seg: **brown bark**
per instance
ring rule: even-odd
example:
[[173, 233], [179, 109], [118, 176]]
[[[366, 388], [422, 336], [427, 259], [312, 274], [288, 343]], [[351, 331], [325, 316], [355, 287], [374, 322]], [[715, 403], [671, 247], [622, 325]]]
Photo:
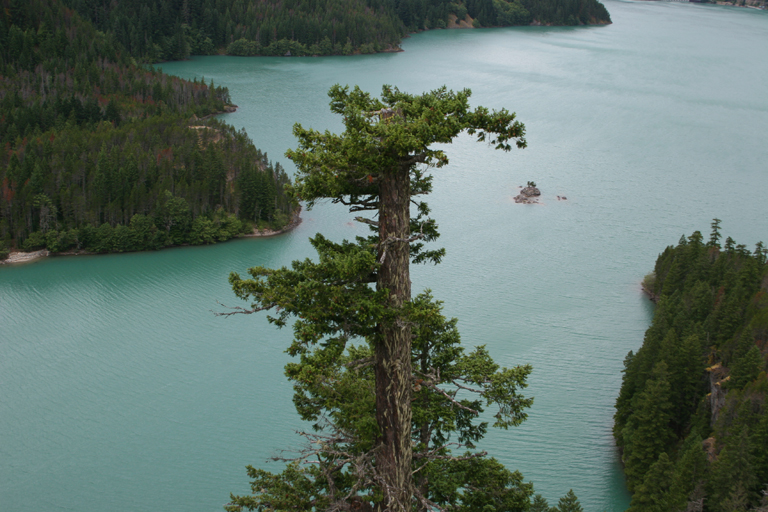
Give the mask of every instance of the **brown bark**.
[[[381, 432], [376, 462], [377, 474], [381, 479], [384, 499], [377, 509], [388, 512], [410, 512], [413, 493], [412, 472], [411, 421], [411, 326], [397, 315], [392, 319], [381, 324], [375, 350], [376, 400], [376, 417]], [[408, 165], [382, 174], [379, 193], [379, 232], [383, 259], [378, 275], [377, 288], [389, 290], [389, 307], [396, 309], [411, 299], [411, 287], [409, 271], [409, 222], [410, 186]]]

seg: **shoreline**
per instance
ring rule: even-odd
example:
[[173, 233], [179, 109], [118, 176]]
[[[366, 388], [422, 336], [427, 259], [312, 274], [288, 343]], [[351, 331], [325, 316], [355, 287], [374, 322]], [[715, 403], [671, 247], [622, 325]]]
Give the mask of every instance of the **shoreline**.
[[643, 294], [645, 294], [648, 299], [655, 304], [657, 304], [660, 297], [656, 295], [656, 294], [649, 290], [644, 282], [641, 282], [641, 290]]
[[[92, 255], [100, 254], [82, 250], [77, 250], [58, 253], [53, 253], [46, 249], [43, 249], [35, 251], [28, 252], [18, 251], [12, 251], [5, 260], [0, 260], [0, 265], [9, 265], [30, 263], [46, 257]], [[291, 220], [287, 225], [278, 230], [271, 230], [269, 229], [259, 230], [255, 228], [253, 232], [249, 234], [243, 234], [229, 240], [235, 240], [245, 238], [253, 238], [277, 236], [289, 232], [299, 225], [302, 221], [300, 214], [302, 210], [300, 205], [295, 211]], [[162, 248], [159, 250], [176, 247], [193, 247], [190, 245], [182, 245], [180, 246], [170, 246]], [[149, 251], [135, 251], [138, 252], [151, 252]], [[110, 252], [105, 254], [116, 254]]]
[[265, 229], [261, 230], [254, 228], [253, 232], [249, 234], [243, 234], [237, 237], [238, 238], [270, 237], [280, 235], [290, 231], [302, 223], [301, 214], [302, 208], [300, 204], [293, 213], [290, 222], [282, 228], [278, 230]]
[[224, 111], [219, 111], [206, 115], [202, 117], [193, 116], [192, 122], [203, 121], [218, 115], [232, 113], [236, 112], [239, 106], [234, 104], [228, 104], [224, 106]]
[[7, 264], [17, 264], [31, 262], [41, 258], [50, 256], [51, 252], [46, 249], [30, 252], [14, 251], [10, 252], [8, 257], [4, 260], [0, 260], [0, 265]]
[[[685, 0], [678, 3], [690, 3], [702, 5], [710, 4], [711, 5], [717, 5], [731, 7], [748, 8], [758, 10], [766, 10], [766, 5], [764, 4], [761, 5], [757, 4], [747, 4], [746, 2], [743, 4], [736, 1], [724, 0], [707, 1], [703, 0]], [[665, 1], [663, 0], [643, 0], [646, 1]]]

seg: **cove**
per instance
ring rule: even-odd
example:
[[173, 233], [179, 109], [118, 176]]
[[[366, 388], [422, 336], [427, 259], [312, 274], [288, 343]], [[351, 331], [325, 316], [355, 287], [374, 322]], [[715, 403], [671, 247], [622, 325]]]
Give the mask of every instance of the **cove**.
[[[465, 345], [485, 344], [501, 365], [533, 364], [528, 395], [536, 397], [528, 421], [511, 431], [492, 431], [481, 447], [511, 468], [520, 470], [552, 504], [572, 487], [586, 510], [624, 511], [629, 502], [610, 431], [624, 355], [640, 346], [652, 309], [638, 285], [664, 247], [697, 229], [707, 231], [713, 217], [723, 218], [722, 233], [750, 246], [768, 237], [765, 203], [768, 118], [768, 65], [762, 53], [768, 42], [768, 13], [753, 10], [689, 4], [607, 1], [614, 24], [604, 27], [550, 28], [543, 27], [427, 32], [406, 39], [403, 53], [331, 58], [249, 58], [207, 57], [163, 65], [165, 72], [227, 85], [239, 111], [222, 116], [290, 171], [283, 152], [296, 144], [290, 130], [295, 121], [319, 129], [340, 130], [340, 123], [328, 111], [326, 92], [333, 83], [356, 84], [375, 94], [387, 83], [415, 93], [443, 86], [473, 89], [472, 104], [514, 110], [527, 127], [528, 149], [504, 154], [464, 137], [446, 149], [452, 164], [435, 172], [435, 190], [429, 199], [448, 254], [441, 266], [413, 268], [414, 292], [430, 287], [450, 316], [457, 316]], [[245, 464], [271, 469], [268, 457], [301, 441], [292, 431], [303, 428], [290, 403], [291, 390], [282, 373], [290, 331], [277, 331], [255, 316], [215, 318], [210, 311], [237, 304], [227, 284], [227, 274], [256, 264], [278, 266], [314, 254], [306, 238], [319, 231], [336, 241], [366, 232], [342, 207], [324, 205], [303, 213], [304, 222], [291, 233], [275, 238], [239, 240], [213, 246], [116, 255], [50, 258], [26, 265], [0, 267], [0, 509], [19, 510], [32, 503], [43, 510], [220, 510], [231, 492], [248, 492]], [[541, 205], [516, 205], [512, 199], [530, 179], [542, 190]]]

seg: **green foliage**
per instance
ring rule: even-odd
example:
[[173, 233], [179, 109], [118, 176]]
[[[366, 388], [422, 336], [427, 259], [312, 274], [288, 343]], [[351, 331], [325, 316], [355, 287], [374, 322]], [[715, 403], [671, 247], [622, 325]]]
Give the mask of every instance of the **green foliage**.
[[429, 499], [445, 510], [449, 508], [465, 512], [480, 512], [501, 510], [513, 512], [527, 511], [533, 488], [532, 484], [523, 482], [523, 475], [516, 471], [511, 472], [494, 459], [466, 453], [464, 457], [453, 460], [437, 460], [426, 468], [425, 479], [433, 489]]
[[721, 248], [720, 220], [714, 219], [708, 243], [699, 232], [682, 238], [676, 247], [668, 247], [657, 259], [652, 279], [646, 279], [643, 286], [657, 302], [654, 318], [640, 350], [627, 356], [622, 385], [616, 404], [614, 435], [623, 455], [628, 486], [634, 492], [631, 511], [696, 509], [703, 502], [709, 511], [745, 510], [758, 505], [762, 485], [768, 477], [766, 450], [768, 415], [765, 347], [768, 335], [764, 320], [768, 315], [768, 271], [762, 243], [751, 253], [728, 237]]
[[547, 500], [539, 494], [535, 495], [528, 511], [529, 512], [583, 512], [583, 509], [580, 504], [577, 497], [571, 488], [559, 501], [557, 506], [553, 507], [549, 507]]
[[671, 506], [669, 493], [670, 487], [674, 473], [674, 466], [665, 452], [662, 452], [659, 456], [657, 461], [652, 464], [645, 473], [642, 484], [638, 485], [633, 495], [629, 512], [633, 512], [637, 510], [652, 512], [665, 512], [672, 510]]
[[[296, 205], [283, 191], [289, 179], [280, 166], [272, 166], [245, 134], [215, 120], [199, 121], [195, 118], [221, 111], [230, 100], [227, 89], [195, 81], [187, 81], [138, 67], [112, 35], [103, 33], [60, 4], [31, 0], [15, 11], [0, 10], [0, 38], [6, 26], [13, 44], [0, 46], [0, 119], [0, 141], [6, 144], [0, 155], [0, 238], [27, 250], [45, 247], [54, 252], [82, 249], [100, 252], [137, 250], [189, 243], [209, 243], [237, 236], [243, 224], [234, 225], [227, 219], [234, 216], [245, 221], [286, 224]], [[131, 222], [135, 215], [143, 215], [139, 234], [134, 233]], [[161, 234], [151, 233], [150, 222]], [[186, 203], [186, 214], [177, 209]]]
[[506, 0], [493, 0], [493, 4], [496, 14], [497, 23], [502, 26], [525, 25], [530, 24], [532, 17], [529, 11], [518, 1], [507, 2]]
[[697, 499], [697, 491], [702, 492], [707, 476], [709, 466], [701, 437], [694, 431], [685, 441], [681, 449], [672, 477], [668, 494], [664, 499], [671, 510], [685, 510], [688, 502]]
[[666, 362], [662, 361], [655, 366], [651, 377], [647, 382], [643, 391], [635, 396], [633, 403], [634, 414], [631, 415], [621, 434], [624, 453], [623, 458], [628, 487], [632, 492], [639, 486], [650, 466], [656, 461], [660, 454], [668, 450], [673, 436], [670, 426], [672, 403]]
[[533, 498], [532, 504], [529, 509], [529, 512], [549, 512], [550, 508], [546, 499], [542, 495], [536, 494]]
[[765, 359], [761, 352], [757, 346], [753, 346], [743, 357], [735, 360], [732, 366], [731, 379], [728, 386], [737, 389], [741, 389], [748, 384], [755, 380], [760, 374], [765, 366]]
[[[343, 117], [345, 130], [341, 135], [294, 126], [300, 147], [287, 153], [299, 168], [292, 192], [310, 207], [325, 197], [350, 206], [351, 211], [376, 211], [378, 219], [356, 218], [372, 227], [374, 235], [336, 244], [319, 234], [310, 240], [317, 253], [317, 260], [294, 261], [289, 269], [250, 268], [245, 279], [234, 273], [229, 278], [236, 295], [251, 305], [228, 314], [269, 310], [268, 320], [280, 328], [292, 321], [293, 341], [286, 351], [296, 359], [286, 366], [286, 375], [294, 384], [294, 404], [302, 419], [313, 422], [314, 433], [302, 433], [311, 444], [279, 475], [249, 469], [253, 496], [233, 496], [228, 510], [255, 510], [361, 508], [390, 500], [389, 509], [406, 510], [415, 500], [425, 506], [464, 511], [528, 510], [533, 487], [483, 452], [472, 451], [489, 427], [481, 416], [487, 406], [495, 409], [493, 427], [506, 428], [522, 423], [533, 400], [522, 395], [531, 367], [500, 368], [482, 345], [467, 353], [461, 346], [456, 320], [443, 317], [442, 306], [428, 291], [413, 298], [400, 284], [407, 279], [410, 262], [440, 261], [443, 250], [426, 250], [423, 245], [439, 236], [426, 204], [419, 203], [412, 217], [408, 210], [410, 196], [431, 191], [431, 177], [426, 170], [449, 163], [446, 154], [432, 145], [449, 142], [464, 130], [504, 150], [525, 146], [524, 127], [507, 110], [468, 109], [469, 90], [455, 93], [444, 88], [414, 97], [386, 85], [380, 100], [358, 89], [335, 86], [330, 89], [331, 110]], [[408, 479], [397, 490], [389, 483], [393, 467], [381, 462], [390, 448], [391, 431], [404, 425]], [[403, 356], [395, 362], [386, 351], [395, 344]], [[399, 424], [385, 423], [394, 413], [407, 420]], [[297, 463], [310, 458], [318, 463], [307, 469]], [[404, 197], [390, 191], [403, 190]]]
[[[603, 4], [596, 0], [327, 0], [309, 1], [305, 0], [269, 1], [246, 3], [233, 0], [173, 2], [169, 0], [154, 1], [140, 0], [113, 2], [106, 0], [66, 0], [66, 4], [94, 23], [97, 29], [109, 35], [129, 51], [131, 55], [153, 62], [184, 59], [193, 54], [210, 55], [220, 49], [231, 55], [270, 55], [274, 56], [341, 55], [379, 51], [396, 48], [407, 33], [429, 28], [445, 28], [452, 14], [463, 20], [468, 14], [480, 26], [528, 25], [533, 21], [543, 24], [568, 25], [610, 23], [610, 17]], [[25, 35], [14, 33], [14, 53], [23, 53]]]
[[583, 512], [583, 509], [578, 501], [579, 500], [571, 488], [567, 494], [560, 499], [557, 506], [553, 511], [560, 512]]
[[[375, 255], [366, 242], [334, 244], [318, 234], [311, 242], [318, 252], [319, 263], [294, 261], [292, 267], [273, 270], [260, 267], [248, 269], [252, 279], [242, 280], [236, 273], [229, 278], [238, 296], [250, 300], [258, 298], [254, 310], [272, 305], [280, 314], [267, 318], [278, 326], [286, 325], [289, 318], [299, 316], [293, 325], [294, 341], [287, 351], [301, 360], [286, 366], [286, 374], [294, 383], [294, 403], [302, 419], [314, 422], [315, 429], [337, 435], [316, 438], [327, 445], [321, 453], [321, 468], [301, 469], [296, 463], [278, 475], [249, 468], [254, 496], [232, 496], [233, 510], [242, 507], [253, 510], [320, 503], [349, 493], [358, 482], [357, 491], [377, 495], [370, 474], [356, 474], [354, 470], [373, 463], [367, 459], [379, 433], [375, 418], [375, 378], [372, 357], [376, 324], [389, 314], [381, 304], [384, 296], [368, 287], [367, 278], [376, 265]], [[504, 510], [526, 510], [533, 486], [524, 483], [519, 472], [511, 472], [493, 459], [471, 451], [462, 456], [450, 456], [449, 445], [457, 443], [470, 448], [485, 435], [488, 423], [477, 420], [485, 405], [498, 407], [494, 426], [506, 428], [524, 421], [524, 411], [533, 401], [518, 394], [531, 370], [528, 366], [505, 369], [496, 365], [482, 346], [465, 355], [456, 327], [456, 319], [446, 320], [441, 313], [442, 306], [427, 292], [415, 298], [409, 309], [409, 318], [417, 327], [411, 356], [414, 370], [413, 423], [414, 463], [421, 466], [418, 474], [422, 491], [428, 499], [442, 506], [454, 506], [463, 511]], [[339, 466], [341, 458], [359, 464], [334, 475], [334, 493], [328, 497], [323, 465]], [[458, 391], [471, 388], [479, 390], [475, 399], [457, 398]], [[351, 339], [368, 339], [367, 345], [351, 345]]]
[[713, 510], [727, 512], [745, 510], [750, 503], [754, 504], [758, 497], [757, 491], [761, 486], [754, 471], [754, 459], [750, 449], [749, 435], [744, 429], [733, 436], [733, 440], [721, 450], [718, 458], [712, 466], [712, 473], [707, 490], [711, 500], [714, 504]]
[[[443, 88], [418, 96], [410, 95], [390, 86], [383, 86], [381, 101], [356, 87], [351, 91], [346, 87], [335, 85], [330, 89], [331, 111], [344, 117], [345, 133], [340, 136], [327, 131], [322, 133], [296, 125], [293, 132], [300, 141], [300, 147], [286, 153], [299, 167], [295, 188], [299, 198], [306, 201], [310, 208], [319, 198], [340, 198], [351, 195], [354, 201], [368, 193], [375, 194], [381, 171], [399, 163], [398, 158], [412, 156], [411, 195], [431, 192], [431, 178], [414, 165], [423, 164], [440, 168], [449, 162], [444, 150], [430, 148], [431, 144], [448, 143], [463, 131], [476, 136], [478, 141], [486, 141], [497, 149], [511, 150], [510, 139], [519, 148], [525, 147], [524, 126], [515, 119], [515, 114], [504, 110], [490, 112], [481, 106], [473, 111], [468, 108], [471, 91], [466, 89], [456, 93]], [[325, 151], [315, 151], [322, 146]], [[313, 172], [301, 172], [309, 168]], [[360, 180], [359, 187], [354, 180]]]

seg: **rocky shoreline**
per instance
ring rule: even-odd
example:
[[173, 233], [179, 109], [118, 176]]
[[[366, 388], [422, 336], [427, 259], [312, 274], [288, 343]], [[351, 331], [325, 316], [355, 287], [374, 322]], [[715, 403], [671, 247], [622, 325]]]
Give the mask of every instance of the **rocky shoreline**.
[[215, 112], [199, 118], [193, 115], [192, 121], [202, 121], [208, 119], [217, 115], [236, 112], [239, 107], [233, 104], [229, 104], [224, 106], [224, 110]]
[[0, 265], [4, 264], [8, 264], [23, 263], [30, 262], [40, 258], [49, 256], [51, 251], [45, 250], [41, 250], [29, 252], [10, 252], [9, 256], [4, 260], [0, 260]]
[[264, 237], [268, 237], [280, 235], [292, 230], [299, 225], [302, 221], [300, 214], [302, 209], [300, 205], [294, 212], [291, 221], [284, 227], [278, 230], [265, 229], [261, 230], [255, 228], [251, 234], [245, 234], [237, 238]]
[[654, 304], [658, 303], [660, 297], [653, 292], [650, 287], [648, 281], [648, 277], [646, 277], [642, 283], [641, 281], [641, 290]]

